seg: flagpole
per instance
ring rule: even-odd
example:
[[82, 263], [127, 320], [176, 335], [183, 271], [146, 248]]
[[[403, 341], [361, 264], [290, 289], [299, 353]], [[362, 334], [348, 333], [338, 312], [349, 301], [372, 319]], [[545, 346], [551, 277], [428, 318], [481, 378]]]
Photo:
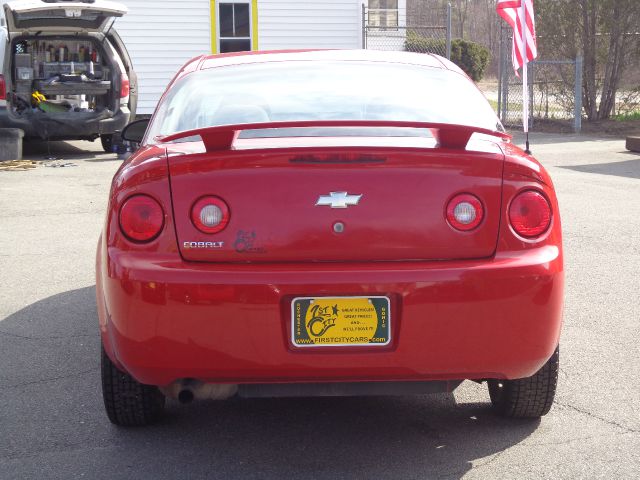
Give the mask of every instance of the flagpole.
[[526, 42], [526, 32], [527, 28], [526, 19], [526, 13], [525, 0], [521, 0], [520, 8], [521, 10], [520, 14], [521, 22], [521, 48], [520, 48], [523, 64], [522, 68], [523, 92], [523, 124], [526, 141], [525, 153], [531, 154], [529, 140], [529, 107], [528, 74], [528, 67], [527, 69], [528, 60]]

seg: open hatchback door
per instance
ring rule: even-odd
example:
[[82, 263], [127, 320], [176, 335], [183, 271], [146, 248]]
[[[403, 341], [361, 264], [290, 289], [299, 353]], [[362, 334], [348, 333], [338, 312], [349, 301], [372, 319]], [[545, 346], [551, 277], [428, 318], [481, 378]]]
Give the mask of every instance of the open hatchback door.
[[119, 3], [99, 0], [68, 1], [44, 0], [19, 0], [4, 4], [9, 40], [2, 60], [3, 67], [0, 76], [4, 81], [6, 93], [6, 105], [0, 105], [0, 128], [19, 128], [25, 132], [25, 138], [72, 140], [81, 139], [94, 140], [99, 136], [106, 151], [112, 152], [114, 134], [120, 131], [135, 114], [137, 100], [136, 75], [124, 43], [115, 41], [117, 34], [112, 27], [116, 19], [128, 13], [127, 7]]
[[104, 32], [115, 18], [124, 16], [128, 11], [127, 7], [119, 3], [101, 0], [85, 0], [72, 2], [68, 1], [44, 0], [29, 0], [27, 1], [16, 1], [5, 4], [4, 7], [8, 30], [12, 34], [32, 34], [44, 29], [61, 33], [75, 33]]

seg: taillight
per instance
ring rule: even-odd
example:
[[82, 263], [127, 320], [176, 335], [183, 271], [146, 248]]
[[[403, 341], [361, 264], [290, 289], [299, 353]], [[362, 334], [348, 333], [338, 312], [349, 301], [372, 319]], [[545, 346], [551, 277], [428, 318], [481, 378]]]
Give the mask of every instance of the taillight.
[[484, 215], [484, 210], [481, 201], [473, 195], [469, 194], [459, 194], [452, 199], [447, 206], [447, 219], [451, 226], [458, 230], [467, 231], [474, 229], [482, 222]]
[[121, 79], [120, 98], [125, 98], [129, 96], [130, 92], [130, 81], [126, 74], [122, 74]]
[[229, 222], [230, 216], [230, 212], [226, 203], [218, 197], [212, 196], [208, 196], [199, 199], [193, 206], [191, 212], [191, 218], [194, 225], [197, 229], [204, 233], [211, 234], [217, 233], [223, 230]]
[[6, 84], [5, 79], [3, 75], [0, 75], [0, 100], [6, 100]]
[[150, 196], [139, 194], [131, 197], [125, 201], [121, 208], [119, 220], [121, 229], [125, 236], [133, 241], [140, 242], [147, 242], [152, 240], [160, 234], [164, 224], [164, 213], [160, 204]]
[[546, 232], [550, 225], [552, 216], [551, 207], [548, 201], [540, 192], [529, 190], [519, 194], [513, 199], [509, 208], [509, 219], [512, 227], [517, 234], [526, 238], [531, 238], [539, 236]]

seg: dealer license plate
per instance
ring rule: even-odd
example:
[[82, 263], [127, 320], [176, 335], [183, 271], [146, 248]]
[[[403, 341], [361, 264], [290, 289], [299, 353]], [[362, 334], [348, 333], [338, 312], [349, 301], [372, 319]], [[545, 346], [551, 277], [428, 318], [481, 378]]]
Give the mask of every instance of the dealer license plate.
[[390, 301], [388, 297], [376, 296], [373, 297], [303, 297], [295, 298], [292, 303], [292, 342], [295, 347], [364, 346], [382, 346], [387, 345], [391, 342], [390, 318]]

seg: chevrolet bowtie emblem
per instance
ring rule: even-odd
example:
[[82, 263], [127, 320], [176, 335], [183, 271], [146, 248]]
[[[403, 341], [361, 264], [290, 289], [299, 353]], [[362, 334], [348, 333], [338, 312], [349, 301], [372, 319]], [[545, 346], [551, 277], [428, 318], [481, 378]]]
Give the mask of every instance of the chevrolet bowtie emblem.
[[320, 195], [317, 201], [316, 206], [329, 206], [334, 209], [341, 209], [346, 208], [349, 206], [354, 206], [358, 204], [363, 195], [351, 195], [346, 192], [332, 192], [328, 195]]

